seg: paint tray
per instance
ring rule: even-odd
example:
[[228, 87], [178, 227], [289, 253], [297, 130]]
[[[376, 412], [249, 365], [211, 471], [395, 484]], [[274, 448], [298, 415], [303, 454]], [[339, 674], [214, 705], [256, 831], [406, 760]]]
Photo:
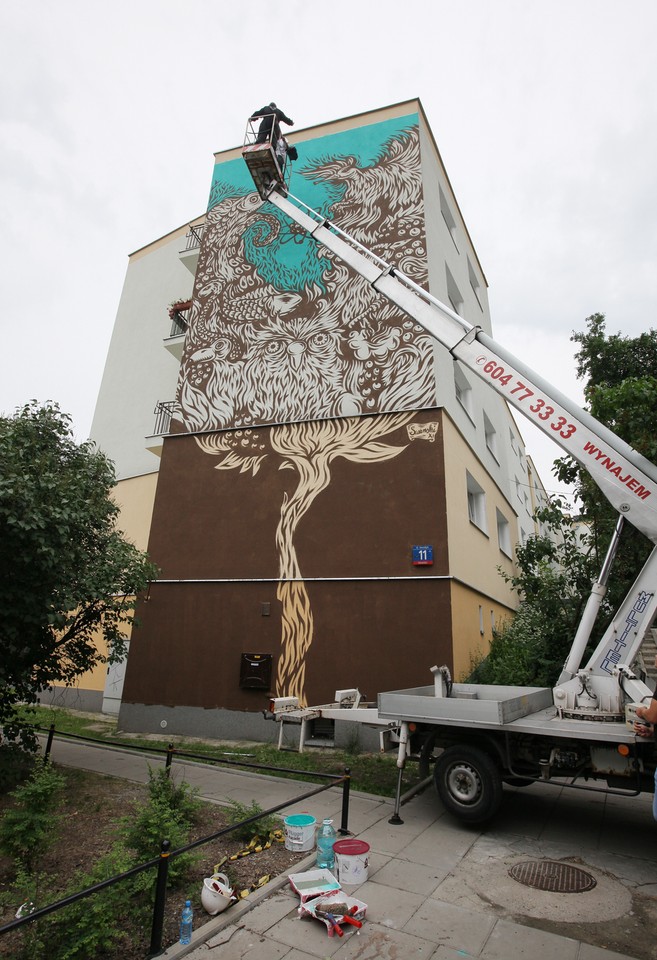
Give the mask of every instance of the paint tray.
[[302, 904], [314, 898], [327, 895], [341, 890], [340, 884], [329, 870], [322, 868], [289, 875], [288, 879], [292, 888], [300, 897]]
[[[354, 897], [346, 895], [340, 890], [335, 890], [327, 894], [321, 895], [308, 902], [302, 904], [299, 909], [300, 916], [312, 916], [320, 920], [326, 924], [327, 928], [330, 928], [330, 923], [321, 916], [317, 917], [316, 914], [317, 909], [326, 912], [331, 912], [330, 907], [331, 901], [338, 902], [345, 904], [351, 909], [356, 908], [352, 915], [355, 920], [362, 921], [366, 915], [367, 907], [366, 903]], [[335, 914], [335, 918], [339, 923], [343, 922], [339, 914]]]

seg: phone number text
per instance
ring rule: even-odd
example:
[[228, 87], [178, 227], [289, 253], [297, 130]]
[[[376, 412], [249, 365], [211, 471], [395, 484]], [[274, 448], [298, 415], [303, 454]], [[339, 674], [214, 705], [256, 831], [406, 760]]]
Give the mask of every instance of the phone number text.
[[508, 393], [515, 398], [515, 402], [520, 403], [528, 401], [526, 405], [531, 413], [535, 414], [536, 418], [549, 424], [550, 428], [565, 439], [572, 437], [578, 428], [561, 415], [555, 415], [555, 409], [523, 382], [515, 378], [513, 374], [506, 372], [505, 368], [493, 360], [489, 360], [484, 356], [477, 357], [477, 363], [490, 378], [506, 388]]

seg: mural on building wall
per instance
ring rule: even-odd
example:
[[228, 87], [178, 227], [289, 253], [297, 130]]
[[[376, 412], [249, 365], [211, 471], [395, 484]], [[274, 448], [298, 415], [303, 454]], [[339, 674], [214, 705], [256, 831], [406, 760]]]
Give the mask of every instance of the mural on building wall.
[[[295, 695], [305, 702], [305, 667], [314, 632], [313, 614], [295, 550], [294, 536], [298, 523], [331, 480], [330, 463], [339, 457], [358, 463], [376, 463], [396, 457], [406, 448], [382, 443], [380, 439], [412, 421], [414, 410], [436, 404], [432, 342], [427, 333], [271, 205], [259, 199], [242, 160], [217, 165], [198, 268], [177, 398], [186, 430], [211, 432], [195, 439], [203, 451], [222, 460], [215, 467], [257, 474], [264, 457], [279, 455], [281, 469], [295, 470], [299, 479], [293, 492], [284, 495], [276, 537], [281, 581], [277, 593], [282, 609], [282, 638], [275, 688], [278, 696]], [[426, 283], [427, 271], [417, 114], [300, 143], [290, 190], [419, 283]]]
[[305, 704], [305, 668], [314, 633], [313, 615], [295, 549], [294, 536], [298, 524], [316, 498], [331, 482], [330, 464], [338, 457], [357, 463], [375, 463], [394, 458], [403, 452], [407, 447], [382, 443], [380, 439], [412, 421], [414, 413], [400, 413], [372, 417], [360, 417], [341, 420], [322, 420], [298, 424], [281, 425], [265, 431], [247, 429], [197, 436], [195, 441], [208, 454], [222, 457], [215, 469], [249, 471], [255, 477], [265, 457], [277, 455], [281, 458], [279, 469], [295, 470], [299, 478], [292, 495], [284, 494], [276, 535], [280, 580], [276, 595], [282, 606], [282, 638], [275, 685], [276, 696], [296, 696]]
[[[270, 204], [259, 200], [242, 159], [217, 165], [199, 263], [177, 397], [185, 428], [195, 431], [419, 408], [435, 403], [432, 341], [428, 334]], [[427, 272], [417, 115], [301, 143], [291, 190], [417, 282], [426, 282]]]

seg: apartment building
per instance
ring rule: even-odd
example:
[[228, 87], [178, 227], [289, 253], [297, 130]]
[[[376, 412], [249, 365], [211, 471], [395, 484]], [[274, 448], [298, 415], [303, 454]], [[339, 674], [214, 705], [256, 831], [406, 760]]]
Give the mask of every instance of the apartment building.
[[[430, 683], [429, 667], [446, 662], [458, 680], [488, 648], [494, 624], [511, 615], [517, 602], [498, 571], [513, 572], [515, 544], [534, 531], [533, 510], [544, 491], [527, 456], [520, 432], [505, 402], [459, 364], [423, 330], [255, 192], [239, 147], [216, 154], [207, 212], [131, 255], [92, 427], [92, 437], [116, 463], [123, 527], [138, 545], [148, 548], [162, 575], [138, 605], [139, 626], [134, 630], [126, 668], [111, 669], [101, 690], [85, 691], [130, 730], [272, 739], [276, 729], [261, 716], [270, 696], [298, 696], [303, 703], [329, 702], [337, 688], [357, 687], [371, 700], [379, 691]], [[298, 151], [289, 190], [415, 280], [464, 318], [492, 334], [486, 279], [421, 104], [413, 100], [298, 131], [288, 137]]]

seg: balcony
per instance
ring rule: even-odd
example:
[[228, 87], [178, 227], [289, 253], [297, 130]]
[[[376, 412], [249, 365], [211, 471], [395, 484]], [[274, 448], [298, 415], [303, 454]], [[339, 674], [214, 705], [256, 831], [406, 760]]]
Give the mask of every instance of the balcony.
[[197, 267], [201, 243], [206, 224], [205, 221], [194, 224], [190, 224], [188, 233], [185, 236], [185, 248], [178, 253], [181, 261], [193, 275], [195, 275]]
[[174, 399], [173, 401], [163, 401], [157, 403], [154, 410], [155, 418], [155, 423], [152, 435], [146, 438], [146, 449], [158, 456], [161, 456], [163, 444], [163, 438], [172, 432], [172, 420], [179, 420], [179, 405]]
[[171, 320], [171, 327], [168, 337], [164, 338], [164, 347], [180, 362], [181, 360], [185, 334], [188, 327], [187, 313], [191, 307], [191, 299], [184, 301], [180, 301], [173, 305], [169, 309], [169, 316]]

